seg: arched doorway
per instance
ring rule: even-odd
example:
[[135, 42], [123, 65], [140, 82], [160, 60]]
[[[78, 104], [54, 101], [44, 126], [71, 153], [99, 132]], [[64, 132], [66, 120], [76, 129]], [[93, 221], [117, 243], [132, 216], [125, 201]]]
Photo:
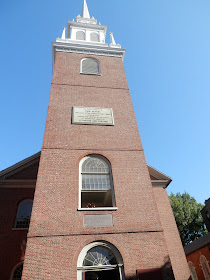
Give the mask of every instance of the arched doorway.
[[124, 280], [123, 261], [121, 255], [115, 246], [107, 242], [99, 241], [101, 242], [94, 242], [87, 245], [81, 252], [78, 259], [77, 268], [77, 280], [105, 280], [109, 279], [116, 280]]

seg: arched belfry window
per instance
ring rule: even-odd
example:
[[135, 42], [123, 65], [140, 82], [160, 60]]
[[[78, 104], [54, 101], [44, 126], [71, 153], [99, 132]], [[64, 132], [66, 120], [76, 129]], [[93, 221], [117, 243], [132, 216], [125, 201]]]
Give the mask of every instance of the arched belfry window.
[[96, 75], [100, 75], [100, 65], [98, 61], [99, 60], [97, 60], [93, 58], [85, 58], [81, 60], [81, 71], [79, 71], [83, 74], [89, 74]]
[[109, 162], [105, 157], [98, 155], [87, 155], [80, 163], [80, 203], [79, 208], [100, 208], [115, 207], [115, 199], [113, 185], [112, 177], [111, 166]]
[[16, 216], [15, 224], [14, 227], [17, 228], [29, 228], [30, 221], [32, 209], [33, 201], [31, 200], [25, 200], [21, 202], [19, 204]]
[[76, 40], [85, 40], [85, 32], [83, 31], [77, 31], [76, 34]]
[[10, 278], [12, 280], [21, 280], [23, 267], [23, 263], [19, 263], [21, 264], [16, 265], [12, 272], [12, 274]]
[[93, 31], [90, 35], [90, 40], [95, 42], [99, 42], [99, 34], [94, 32]]
[[203, 255], [201, 255], [200, 258], [200, 263], [203, 273], [204, 276], [206, 280], [210, 280], [210, 269], [209, 264], [205, 256]]
[[192, 279], [193, 280], [198, 280], [194, 265], [193, 264], [190, 260], [188, 263], [188, 264], [190, 271]]
[[107, 242], [103, 241], [97, 241], [99, 242], [94, 242], [87, 245], [81, 252], [78, 259], [77, 268], [78, 273], [77, 274], [77, 280], [92, 280], [105, 279], [120, 280], [124, 280], [123, 260], [120, 253], [115, 246]]

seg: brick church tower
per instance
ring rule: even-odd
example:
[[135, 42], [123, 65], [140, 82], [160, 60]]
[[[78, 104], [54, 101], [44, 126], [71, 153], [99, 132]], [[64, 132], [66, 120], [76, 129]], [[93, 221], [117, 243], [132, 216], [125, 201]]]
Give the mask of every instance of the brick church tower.
[[[115, 41], [111, 32], [111, 45], [106, 44], [106, 26], [97, 23], [96, 19], [90, 17], [86, 1], [84, 0], [82, 14], [68, 23], [66, 35], [64, 29], [61, 39], [57, 39], [53, 44], [53, 77], [47, 119], [35, 193], [31, 221], [28, 236], [22, 279], [42, 279], [101, 280], [147, 279], [189, 279], [189, 271], [168, 200], [162, 176], [153, 188], [148, 167], [146, 163], [123, 66], [123, 59], [125, 52]], [[159, 176], [157, 171], [149, 167], [154, 174], [153, 182]]]

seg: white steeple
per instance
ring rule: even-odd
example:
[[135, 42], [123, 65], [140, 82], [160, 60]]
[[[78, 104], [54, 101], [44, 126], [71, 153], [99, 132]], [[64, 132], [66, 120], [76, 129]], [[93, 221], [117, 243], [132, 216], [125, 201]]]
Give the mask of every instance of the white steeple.
[[82, 53], [90, 55], [112, 56], [121, 57], [123, 58], [125, 53], [125, 49], [121, 49], [121, 45], [116, 43], [113, 34], [114, 33], [110, 33], [110, 42], [109, 46], [106, 42], [106, 35], [107, 27], [100, 24], [102, 23], [97, 24], [97, 20], [92, 16], [91, 18], [90, 16], [86, 0], [83, 0], [82, 12], [72, 21], [68, 21], [67, 26], [67, 33], [64, 27], [61, 38], [57, 38], [53, 45], [53, 62], [57, 51], [61, 51], [78, 53]]
[[86, 1], [87, 0], [84, 0], [82, 10], [81, 16], [84, 18], [90, 18], [90, 16], [88, 8]]

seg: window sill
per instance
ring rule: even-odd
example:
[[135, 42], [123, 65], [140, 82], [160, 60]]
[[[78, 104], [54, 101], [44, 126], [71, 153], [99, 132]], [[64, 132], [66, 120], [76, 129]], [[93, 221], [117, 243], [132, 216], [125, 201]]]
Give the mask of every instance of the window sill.
[[80, 74], [85, 75], [89, 75], [102, 76], [102, 74], [100, 73], [88, 73], [80, 72]]
[[27, 230], [27, 232], [29, 228], [12, 228], [13, 231], [22, 230]]
[[76, 210], [81, 211], [115, 211], [119, 208], [115, 207], [99, 207], [97, 208], [79, 208]]

